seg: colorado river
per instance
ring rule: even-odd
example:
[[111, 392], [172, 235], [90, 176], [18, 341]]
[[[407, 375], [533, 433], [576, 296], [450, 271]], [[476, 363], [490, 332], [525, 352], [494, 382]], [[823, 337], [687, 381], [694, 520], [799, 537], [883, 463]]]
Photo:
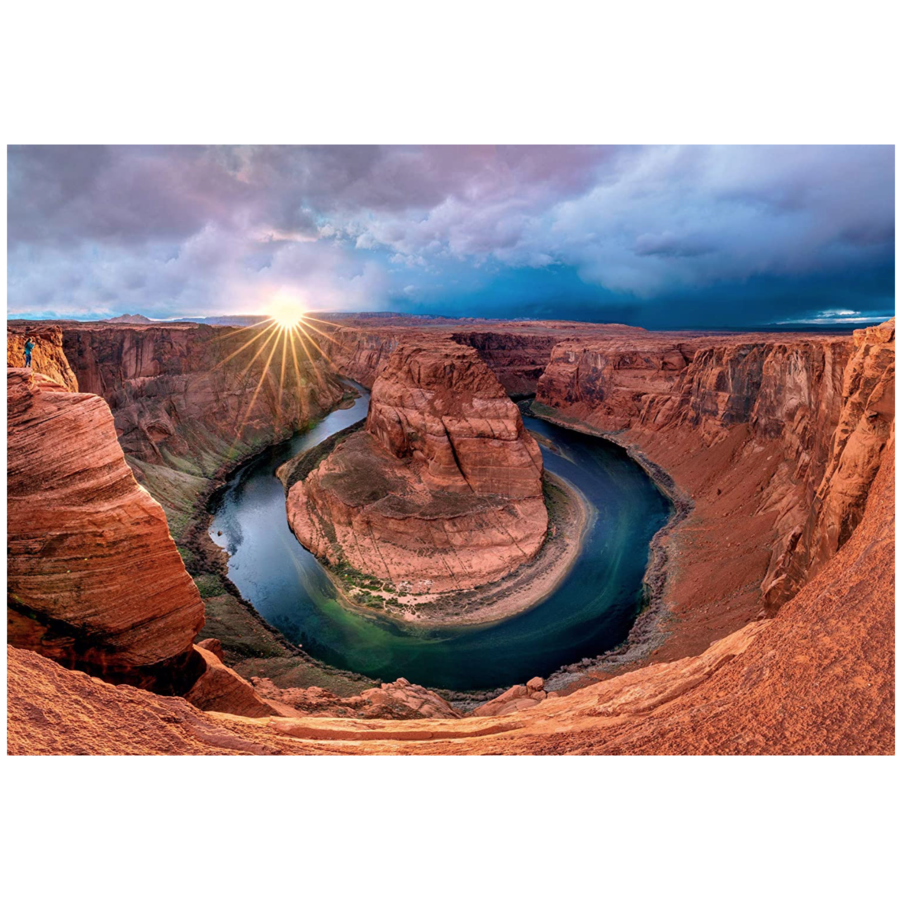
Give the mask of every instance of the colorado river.
[[425, 686], [458, 690], [485, 689], [519, 683], [535, 675], [547, 676], [561, 666], [598, 655], [624, 641], [638, 613], [650, 539], [667, 522], [670, 504], [639, 466], [614, 444], [528, 417], [527, 428], [549, 440], [558, 453], [541, 446], [545, 467], [576, 485], [598, 511], [586, 535], [582, 553], [558, 588], [544, 602], [510, 619], [488, 625], [429, 629], [404, 625], [349, 609], [337, 602], [335, 590], [319, 562], [297, 542], [287, 524], [284, 489], [273, 473], [279, 465], [367, 415], [368, 392], [356, 385], [362, 395], [351, 408], [334, 411], [308, 431], [268, 450], [236, 470], [218, 499], [209, 533], [213, 540], [230, 554], [229, 577], [265, 620], [312, 655], [329, 664], [387, 681], [402, 676]]

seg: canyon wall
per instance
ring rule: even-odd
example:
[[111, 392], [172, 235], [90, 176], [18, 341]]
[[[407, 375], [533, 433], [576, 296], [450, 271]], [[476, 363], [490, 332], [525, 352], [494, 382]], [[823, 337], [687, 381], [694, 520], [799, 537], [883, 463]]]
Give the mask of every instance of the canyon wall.
[[446, 322], [425, 328], [420, 319], [410, 318], [409, 324], [341, 326], [330, 331], [326, 344], [333, 363], [343, 374], [370, 388], [386, 366], [393, 352], [401, 341], [447, 339], [473, 347], [510, 396], [525, 396], [534, 394], [540, 377], [550, 360], [553, 347], [559, 342], [575, 335], [596, 336], [623, 336], [645, 334], [643, 329], [619, 325], [601, 325], [590, 323], [485, 321], [481, 322]]
[[485, 363], [493, 372], [508, 394], [515, 397], [535, 394], [539, 378], [550, 359], [552, 348], [559, 338], [552, 334], [533, 334], [485, 330], [454, 332], [450, 337], [456, 342], [473, 347]]
[[87, 669], [113, 680], [152, 686], [167, 693], [199, 673], [191, 667], [192, 639], [204, 622], [203, 605], [170, 536], [162, 509], [136, 482], [124, 458], [107, 404], [96, 395], [69, 392], [47, 377], [24, 369], [8, 369], [8, 640], [17, 646], [34, 650], [68, 665]]
[[50, 326], [38, 322], [33, 326], [20, 326], [7, 329], [7, 367], [24, 367], [24, 346], [29, 337], [35, 345], [32, 354], [32, 370], [46, 376], [71, 391], [78, 391], [78, 382], [63, 349], [63, 334], [60, 326]]
[[[854, 332], [852, 354], [844, 370], [837, 427], [821, 431], [820, 452], [806, 482], [815, 491], [805, 517], [777, 546], [763, 585], [767, 609], [775, 610], [822, 568], [848, 539], [863, 516], [870, 490], [884, 459], [886, 447], [894, 431], [894, 319], [883, 324]], [[826, 471], [820, 475], [821, 463]]]
[[[721, 637], [765, 608], [771, 615], [841, 546], [859, 519], [893, 420], [893, 326], [892, 322], [849, 338], [802, 335], [654, 335], [641, 340], [570, 340], [557, 344], [538, 387], [536, 410], [574, 425], [610, 435], [668, 471], [697, 507], [670, 580], [670, 599], [678, 614], [716, 620], [705, 638]], [[715, 602], [700, 598], [690, 582], [707, 585], [719, 559]], [[732, 611], [726, 616], [720, 600], [727, 597]]]
[[316, 348], [298, 341], [293, 345], [281, 330], [218, 328], [201, 325], [125, 326], [95, 324], [66, 326], [62, 342], [82, 390], [98, 394], [108, 402], [114, 417], [118, 438], [137, 477], [164, 506], [176, 537], [183, 530], [198, 495], [217, 472], [253, 451], [285, 438], [333, 408], [345, 394], [345, 388]]
[[314, 468], [286, 472], [288, 519], [300, 542], [335, 566], [345, 563], [362, 572], [373, 575], [408, 593], [418, 594], [470, 589], [502, 577], [537, 555], [548, 527], [542, 488], [542, 461], [538, 446], [525, 429], [518, 410], [474, 350], [451, 341], [432, 338], [401, 343], [374, 383], [365, 430], [344, 436]]
[[334, 330], [328, 343], [328, 347], [332, 362], [341, 373], [370, 389], [377, 377], [387, 364], [391, 355], [403, 338], [402, 332], [394, 329], [366, 330], [345, 327]]

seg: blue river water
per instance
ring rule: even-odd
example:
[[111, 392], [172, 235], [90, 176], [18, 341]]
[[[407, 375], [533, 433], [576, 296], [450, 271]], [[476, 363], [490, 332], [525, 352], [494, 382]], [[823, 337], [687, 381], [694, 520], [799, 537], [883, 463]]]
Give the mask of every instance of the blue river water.
[[585, 538], [582, 553], [558, 588], [543, 602], [514, 617], [489, 625], [433, 628], [403, 624], [342, 606], [319, 561], [299, 544], [287, 525], [284, 490], [273, 474], [280, 464], [366, 416], [369, 394], [357, 386], [361, 395], [351, 408], [334, 411], [308, 431], [272, 448], [237, 469], [217, 499], [209, 532], [212, 539], [230, 554], [229, 577], [265, 620], [312, 655], [328, 664], [387, 681], [402, 676], [425, 686], [455, 690], [479, 690], [511, 685], [609, 650], [624, 641], [640, 609], [642, 584], [652, 535], [666, 523], [671, 507], [642, 469], [617, 445], [528, 417], [527, 428], [551, 441], [558, 453], [541, 446], [546, 468], [576, 485], [596, 509], [596, 517]]

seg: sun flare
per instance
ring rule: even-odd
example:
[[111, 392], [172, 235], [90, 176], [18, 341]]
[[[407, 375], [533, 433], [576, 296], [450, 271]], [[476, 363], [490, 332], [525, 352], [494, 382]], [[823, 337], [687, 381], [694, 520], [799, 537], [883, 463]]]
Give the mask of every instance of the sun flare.
[[304, 311], [298, 306], [293, 306], [276, 309], [272, 311], [272, 318], [279, 328], [283, 328], [288, 331], [299, 326], [303, 321], [303, 315]]
[[303, 320], [306, 310], [301, 304], [293, 300], [281, 300], [272, 304], [268, 311], [272, 319], [281, 329], [288, 330], [293, 329], [299, 326]]

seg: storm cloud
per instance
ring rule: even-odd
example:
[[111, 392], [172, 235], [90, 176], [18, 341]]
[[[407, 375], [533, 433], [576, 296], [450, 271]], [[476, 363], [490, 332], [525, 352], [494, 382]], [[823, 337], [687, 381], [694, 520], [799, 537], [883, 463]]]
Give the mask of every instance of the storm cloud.
[[263, 310], [273, 295], [288, 292], [315, 309], [397, 309], [465, 315], [548, 315], [635, 321], [647, 325], [715, 325], [876, 316], [894, 309], [894, 151], [892, 147], [121, 147], [20, 147], [8, 150], [8, 314], [95, 317], [135, 311], [159, 317]]

